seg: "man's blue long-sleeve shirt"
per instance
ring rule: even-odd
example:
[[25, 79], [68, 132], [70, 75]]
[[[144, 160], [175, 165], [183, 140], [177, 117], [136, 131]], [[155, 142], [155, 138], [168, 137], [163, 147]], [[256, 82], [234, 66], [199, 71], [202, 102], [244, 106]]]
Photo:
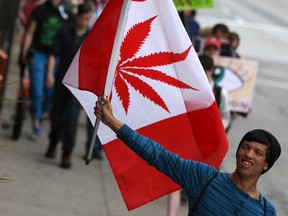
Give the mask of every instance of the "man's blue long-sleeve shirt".
[[[190, 160], [184, 160], [177, 155], [170, 152], [152, 140], [139, 134], [124, 124], [118, 132], [117, 137], [121, 139], [126, 145], [149, 164], [168, 176], [184, 189], [188, 196], [189, 204], [189, 211], [188, 215], [192, 215], [191, 211], [195, 203], [201, 192], [209, 180], [217, 171], [215, 168], [206, 164]], [[237, 187], [231, 180], [229, 174], [220, 172], [208, 186], [203, 196], [199, 202], [196, 209], [195, 215], [203, 215], [207, 216], [212, 215], [241, 215], [246, 216], [265, 215], [267, 216], [276, 215], [275, 209], [271, 203], [267, 201], [265, 210], [266, 214], [264, 214], [264, 199], [262, 195], [260, 195], [260, 199], [254, 199]]]

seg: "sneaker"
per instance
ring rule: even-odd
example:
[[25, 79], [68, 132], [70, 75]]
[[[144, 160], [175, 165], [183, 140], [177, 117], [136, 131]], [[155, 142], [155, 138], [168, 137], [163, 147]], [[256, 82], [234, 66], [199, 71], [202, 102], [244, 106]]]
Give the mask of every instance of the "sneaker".
[[29, 137], [30, 140], [35, 141], [40, 137], [41, 131], [40, 127], [38, 126], [34, 126], [33, 128], [33, 132], [32, 133]]
[[42, 113], [41, 121], [48, 120], [50, 117], [50, 113], [47, 111], [46, 111]]
[[60, 167], [66, 169], [72, 168], [71, 167], [71, 154], [69, 154], [63, 153], [62, 156]]

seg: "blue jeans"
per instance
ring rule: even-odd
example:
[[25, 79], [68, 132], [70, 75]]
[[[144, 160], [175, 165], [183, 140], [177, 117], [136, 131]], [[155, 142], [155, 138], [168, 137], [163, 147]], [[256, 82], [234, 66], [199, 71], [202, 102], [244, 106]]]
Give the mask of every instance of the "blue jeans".
[[53, 91], [53, 87], [51, 87], [47, 88], [45, 83], [46, 79], [46, 71], [48, 59], [47, 55], [43, 53], [38, 51], [34, 51], [33, 54], [33, 58], [31, 64], [31, 84], [30, 88], [31, 108], [31, 114], [33, 119], [40, 119], [42, 116], [42, 112], [49, 112], [51, 109], [51, 103]]

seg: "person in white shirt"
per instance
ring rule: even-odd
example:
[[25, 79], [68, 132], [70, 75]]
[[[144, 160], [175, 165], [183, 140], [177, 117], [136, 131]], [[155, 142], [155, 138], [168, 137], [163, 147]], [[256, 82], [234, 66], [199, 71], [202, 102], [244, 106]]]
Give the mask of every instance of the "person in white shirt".
[[212, 77], [214, 70], [214, 62], [212, 57], [206, 54], [201, 54], [200, 56], [199, 54], [199, 59], [205, 72], [212, 89], [218, 106], [221, 116], [223, 123], [223, 125], [226, 131], [229, 127], [231, 122], [231, 112], [229, 104], [229, 96], [227, 90], [215, 84], [215, 83]]

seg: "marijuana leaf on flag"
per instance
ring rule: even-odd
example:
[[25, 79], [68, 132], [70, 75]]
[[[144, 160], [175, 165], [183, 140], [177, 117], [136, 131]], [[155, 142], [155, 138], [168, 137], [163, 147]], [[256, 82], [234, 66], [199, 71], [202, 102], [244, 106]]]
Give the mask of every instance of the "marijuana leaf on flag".
[[128, 83], [143, 96], [149, 99], [161, 107], [168, 112], [169, 112], [168, 108], [163, 100], [155, 90], [148, 84], [142, 80], [142, 76], [155, 80], [180, 88], [192, 89], [196, 90], [196, 89], [183, 82], [163, 73], [159, 70], [153, 69], [154, 67], [172, 64], [181, 61], [185, 60], [192, 46], [189, 46], [183, 53], [165, 52], [152, 53], [146, 56], [135, 57], [137, 53], [149, 35], [151, 28], [152, 21], [158, 17], [156, 16], [136, 24], [131, 28], [130, 28], [122, 43], [120, 54], [120, 60], [117, 66], [114, 85], [118, 95], [127, 114], [130, 98]]

